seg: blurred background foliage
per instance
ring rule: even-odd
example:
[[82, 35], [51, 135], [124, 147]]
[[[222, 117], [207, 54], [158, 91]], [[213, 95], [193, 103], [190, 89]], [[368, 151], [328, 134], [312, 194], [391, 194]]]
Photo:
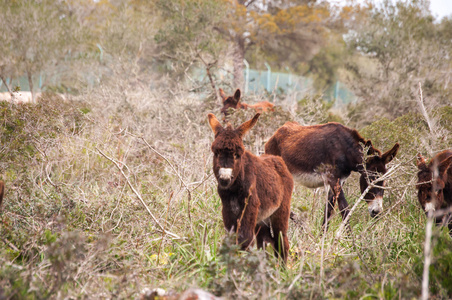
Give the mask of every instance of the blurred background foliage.
[[[37, 102], [19, 105], [0, 101], [0, 179], [6, 182], [5, 198], [0, 210], [0, 299], [138, 298], [146, 287], [179, 291], [196, 286], [230, 299], [301, 298], [325, 299], [410, 298], [419, 297], [422, 271], [425, 216], [418, 206], [414, 183], [416, 175], [415, 157], [418, 152], [426, 156], [451, 147], [452, 126], [451, 87], [452, 18], [434, 19], [427, 0], [385, 1], [381, 4], [349, 2], [340, 6], [326, 1], [304, 0], [152, 0], [0, 0], [0, 89], [5, 92], [24, 89], [17, 79], [24, 78], [31, 92], [44, 92]], [[248, 150], [260, 155], [269, 136], [288, 120], [307, 125], [335, 121], [357, 129], [379, 149], [388, 150], [396, 141], [402, 146], [393, 164], [398, 166], [385, 194], [385, 210], [381, 219], [370, 219], [363, 204], [351, 218], [353, 234], [334, 243], [335, 232], [341, 220], [336, 212], [325, 239], [326, 253], [321, 252], [322, 190], [294, 189], [292, 207], [298, 218], [290, 223], [290, 257], [287, 269], [275, 267], [279, 262], [257, 250], [242, 254], [222, 228], [221, 206], [211, 168], [212, 134], [205, 117], [210, 111], [220, 117], [219, 87], [229, 94], [241, 87], [244, 103], [270, 101], [276, 105], [274, 112], [263, 114], [244, 142]], [[244, 93], [245, 59], [254, 70], [270, 69], [306, 77], [313, 83], [308, 88], [295, 90], [273, 87], [260, 93]], [[451, 271], [450, 238], [442, 229], [435, 228], [430, 292], [439, 299], [451, 296], [450, 280], [441, 275]], [[326, 101], [324, 95], [337, 88], [337, 80], [348, 86], [357, 98], [352, 102]], [[352, 176], [343, 188], [351, 205], [360, 197], [356, 176]], [[235, 126], [255, 115], [252, 110], [232, 111], [229, 121]], [[422, 97], [429, 124], [419, 103]]]

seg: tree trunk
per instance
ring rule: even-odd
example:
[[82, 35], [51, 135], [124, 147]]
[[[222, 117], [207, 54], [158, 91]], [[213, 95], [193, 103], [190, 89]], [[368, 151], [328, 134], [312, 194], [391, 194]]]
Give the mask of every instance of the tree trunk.
[[216, 96], [217, 100], [221, 100], [221, 98], [217, 89], [214, 81], [210, 71], [211, 67], [215, 66], [217, 62], [216, 60], [214, 63], [207, 63], [200, 54], [201, 53], [197, 53], [198, 58], [199, 58], [204, 65], [212, 88], [214, 93]]
[[35, 102], [33, 88], [32, 74], [31, 74], [30, 70], [27, 69], [27, 74], [29, 85], [30, 90], [31, 94], [31, 102], [33, 103]]
[[233, 47], [233, 77], [234, 75], [233, 81], [234, 89], [238, 88], [243, 89], [244, 87], [244, 66], [243, 62], [245, 55], [245, 41], [243, 37], [239, 36], [235, 38]]
[[2, 76], [4, 75], [0, 73], [0, 78], [3, 82], [11, 96], [12, 98], [13, 93], [11, 89], [7, 83], [7, 82], [4, 76]]

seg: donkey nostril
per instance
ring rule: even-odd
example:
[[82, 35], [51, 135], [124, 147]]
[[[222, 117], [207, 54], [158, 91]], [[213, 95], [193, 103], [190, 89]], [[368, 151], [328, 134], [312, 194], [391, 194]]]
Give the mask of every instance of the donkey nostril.
[[380, 212], [381, 211], [376, 210], [372, 210], [371, 213], [371, 217], [373, 217], [373, 218], [377, 216]]

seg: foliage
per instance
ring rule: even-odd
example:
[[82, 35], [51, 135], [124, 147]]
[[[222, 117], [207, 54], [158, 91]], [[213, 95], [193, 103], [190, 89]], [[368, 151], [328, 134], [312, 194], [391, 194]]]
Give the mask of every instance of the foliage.
[[386, 0], [382, 6], [369, 7], [368, 17], [360, 20], [348, 35], [347, 40], [349, 47], [363, 56], [348, 61], [347, 66], [350, 72], [348, 81], [362, 101], [357, 104], [354, 110], [359, 115], [353, 116], [355, 124], [360, 125], [382, 117], [392, 119], [417, 109], [416, 105], [412, 105], [413, 101], [419, 97], [419, 84], [422, 84], [425, 98], [429, 99], [432, 107], [450, 102], [449, 70], [451, 65], [450, 40], [447, 36], [446, 31], [450, 31], [450, 22], [446, 20], [438, 24], [431, 15], [428, 9], [428, 1], [401, 1], [394, 3]]
[[218, 33], [214, 31], [213, 27], [220, 19], [224, 18], [223, 13], [224, 9], [221, 2], [217, 1], [203, 1], [196, 0], [192, 1], [160, 1], [156, 2], [157, 7], [161, 12], [164, 23], [154, 37], [159, 46], [161, 53], [162, 60], [171, 59], [176, 65], [172, 67], [176, 70], [184, 70], [195, 62], [205, 59], [209, 64], [218, 59], [219, 51], [223, 45], [218, 40]]
[[[419, 153], [428, 153], [433, 146], [433, 151], [437, 151], [448, 148], [451, 144], [450, 135], [451, 130], [450, 123], [452, 116], [452, 112], [449, 106], [443, 106], [435, 109], [432, 113], [433, 118], [435, 118], [441, 133], [435, 138], [430, 139], [430, 134], [428, 125], [424, 118], [418, 113], [409, 113], [391, 121], [385, 118], [383, 118], [365, 127], [360, 131], [364, 136], [371, 137], [373, 142], [383, 148], [388, 148], [396, 142], [398, 142], [406, 155], [414, 157]], [[445, 124], [444, 128], [441, 124]]]
[[[51, 62], [42, 60], [45, 73], [52, 62], [61, 63], [74, 80], [65, 82], [67, 89], [77, 89], [78, 93], [67, 101], [49, 92], [36, 105], [0, 102], [0, 179], [6, 183], [5, 196], [0, 211], [0, 298], [24, 299], [99, 298], [141, 298], [143, 288], [161, 288], [180, 292], [190, 287], [198, 287], [225, 298], [240, 299], [301, 299], [416, 298], [420, 296], [426, 216], [418, 204], [414, 182], [416, 175], [415, 154], [451, 148], [452, 108], [446, 102], [449, 91], [447, 76], [439, 72], [448, 65], [439, 66], [433, 56], [450, 51], [450, 19], [437, 24], [419, 12], [419, 6], [403, 3], [392, 7], [357, 10], [363, 15], [339, 21], [350, 27], [357, 20], [366, 22], [357, 34], [360, 38], [367, 27], [376, 30], [369, 40], [378, 47], [378, 58], [369, 50], [356, 60], [360, 71], [352, 82], [372, 92], [366, 102], [349, 108], [350, 115], [343, 118], [332, 113], [333, 103], [325, 103], [320, 96], [301, 93], [285, 94], [281, 91], [262, 95], [244, 95], [243, 102], [252, 103], [267, 100], [276, 104], [275, 111], [264, 113], [245, 139], [246, 149], [261, 155], [266, 141], [284, 122], [295, 121], [305, 125], [336, 121], [354, 126], [379, 149], [386, 150], [396, 142], [401, 144], [400, 151], [389, 167], [395, 169], [386, 183], [383, 214], [372, 220], [362, 202], [350, 218], [350, 231], [336, 238], [341, 219], [339, 211], [332, 216], [327, 234], [321, 230], [326, 194], [323, 189], [311, 190], [296, 185], [292, 199], [292, 210], [296, 215], [289, 225], [290, 255], [287, 266], [282, 266], [270, 251], [252, 249], [248, 252], [239, 251], [232, 236], [224, 231], [216, 182], [212, 173], [211, 146], [213, 136], [205, 117], [212, 112], [220, 118], [220, 102], [206, 93], [205, 87], [192, 80], [190, 71], [169, 87], [168, 79], [156, 71], [167, 68], [167, 63], [182, 62], [177, 68], [197, 63], [196, 52], [209, 64], [228, 56], [229, 49], [219, 37], [222, 29], [240, 33], [250, 48], [247, 58], [257, 65], [264, 57], [282, 68], [286, 61], [296, 61], [295, 55], [307, 55], [296, 68], [307, 72], [307, 60], [316, 73], [331, 74], [318, 79], [333, 78], [344, 51], [338, 33], [329, 39], [328, 23], [341, 27], [330, 7], [308, 1], [238, 2], [234, 10], [219, 9], [235, 3], [228, 1], [71, 1], [37, 10], [62, 9], [70, 19], [48, 21], [65, 23], [55, 31], [76, 27], [77, 47], [50, 49]], [[432, 298], [450, 298], [450, 278], [441, 275], [450, 271], [450, 238], [446, 232], [439, 233], [435, 230], [430, 292]], [[429, 124], [417, 111], [418, 85], [411, 96], [405, 94], [403, 76], [411, 87], [417, 75], [421, 76], [427, 112], [433, 121]], [[304, 46], [289, 38], [305, 29], [307, 35], [319, 33], [311, 52], [288, 53], [285, 48]], [[351, 206], [360, 198], [358, 174], [352, 174], [342, 188]], [[254, 110], [236, 110], [228, 119], [234, 127], [255, 115]], [[13, 58], [10, 37], [2, 31], [2, 57]], [[10, 13], [16, 5], [38, 5], [22, 1], [0, 2]], [[10, 76], [20, 76], [22, 64], [2, 69]], [[403, 108], [382, 119], [377, 106], [389, 110], [399, 106]], [[156, 54], [170, 53], [173, 46], [177, 57], [162, 61]], [[81, 84], [85, 69], [96, 84]], [[382, 76], [382, 63], [388, 61], [389, 78]], [[392, 41], [399, 46], [399, 56], [389, 42], [385, 53], [384, 41]], [[420, 60], [412, 60], [414, 49], [420, 49]], [[417, 70], [404, 77], [408, 64]], [[426, 65], [416, 65], [426, 57], [430, 59]], [[382, 99], [391, 94], [391, 106]], [[229, 14], [229, 24], [222, 23], [225, 14]], [[410, 21], [398, 29], [397, 21]], [[386, 24], [392, 35], [384, 35]], [[372, 85], [369, 78], [381, 78]], [[428, 129], [435, 124], [435, 135]], [[422, 20], [422, 28], [413, 23]], [[32, 20], [23, 21], [32, 27]]]
[[306, 63], [310, 61], [323, 45], [325, 40], [327, 40], [326, 33], [329, 29], [333, 29], [336, 23], [331, 16], [330, 8], [327, 4], [314, 1], [276, 1], [262, 3], [258, 1], [233, 1], [225, 0], [229, 7], [227, 17], [216, 27], [223, 37], [230, 41], [233, 53], [234, 75], [234, 83], [235, 87], [241, 87], [243, 80], [243, 59], [245, 58], [258, 68], [264, 67], [263, 61], [268, 61], [282, 69], [289, 66], [296, 71], [307, 71]]
[[2, 55], [0, 59], [0, 74], [3, 78], [10, 77], [17, 77], [26, 74], [32, 91], [34, 86], [32, 77], [45, 72], [49, 75], [55, 75], [55, 70], [61, 62], [71, 56], [71, 50], [75, 50], [76, 46], [75, 40], [77, 35], [76, 22], [65, 2], [58, 2], [51, 0], [39, 1], [20, 0], [16, 1], [0, 1], [0, 51]]
[[219, 37], [218, 32], [214, 30], [214, 27], [220, 20], [225, 18], [225, 12], [226, 8], [221, 0], [210, 1], [200, 0], [194, 0], [186, 1], [184, 0], [172, 1], [158, 0], [156, 5], [160, 12], [163, 23], [154, 37], [158, 47], [158, 58], [163, 72], [168, 72], [175, 76], [175, 83], [185, 76], [190, 69], [194, 72], [195, 77], [199, 75], [195, 67], [200, 68], [205, 71], [209, 79], [214, 95], [216, 92], [215, 82], [219, 80], [214, 78], [216, 71], [219, 67], [219, 61], [224, 54], [225, 45]]
[[[450, 298], [452, 295], [452, 283], [451, 279], [452, 271], [452, 242], [447, 228], [436, 228], [433, 240], [433, 260], [429, 270], [430, 291], [433, 295], [437, 295], [442, 298]], [[422, 277], [423, 269], [423, 255], [419, 255], [414, 258], [413, 269], [418, 277]]]
[[[292, 207], [298, 218], [289, 225], [290, 255], [287, 267], [281, 267], [273, 254], [252, 249], [250, 253], [240, 251], [224, 232], [221, 215], [221, 202], [216, 191], [216, 182], [212, 176], [210, 144], [213, 136], [206, 122], [206, 114], [213, 111], [218, 117], [220, 105], [210, 98], [199, 101], [188, 90], [174, 95], [161, 90], [153, 96], [131, 84], [125, 92], [120, 85], [114, 84], [62, 103], [55, 97], [34, 106], [2, 103], [2, 148], [1, 173], [6, 185], [6, 194], [0, 216], [2, 241], [5, 247], [0, 247], [0, 285], [4, 296], [21, 295], [32, 298], [90, 297], [137, 298], [144, 287], [181, 291], [196, 286], [227, 298], [355, 298], [367, 295], [379, 297], [397, 297], [398, 293], [415, 297], [419, 295], [419, 279], [412, 269], [412, 259], [422, 255], [424, 214], [419, 208], [413, 187], [408, 184], [414, 174], [412, 160], [407, 161], [389, 181], [384, 205], [387, 209], [380, 219], [370, 219], [365, 207], [360, 207], [351, 220], [353, 235], [333, 242], [340, 221], [339, 212], [333, 216], [325, 241], [323, 268], [325, 274], [321, 277], [322, 236], [320, 230], [324, 193], [298, 187], [294, 192]], [[292, 112], [288, 112], [283, 95], [278, 95], [276, 112], [264, 113], [245, 140], [246, 148], [255, 153], [262, 153], [264, 143], [277, 127], [290, 119], [304, 123], [328, 121], [328, 105], [321, 102], [319, 97], [302, 99]], [[400, 120], [396, 125], [383, 122], [375, 124], [378, 130], [362, 131], [381, 148], [407, 133], [407, 129], [423, 131], [426, 125]], [[352, 176], [343, 188], [351, 204], [360, 196], [357, 179]], [[235, 111], [230, 120], [234, 126], [253, 115], [251, 110]], [[164, 233], [128, 186], [127, 179], [160, 224], [171, 233]], [[411, 154], [404, 150], [395, 160], [405, 161]], [[100, 151], [122, 166], [123, 174]], [[245, 96], [244, 102], [253, 103], [262, 99]], [[384, 140], [385, 132], [394, 134]]]

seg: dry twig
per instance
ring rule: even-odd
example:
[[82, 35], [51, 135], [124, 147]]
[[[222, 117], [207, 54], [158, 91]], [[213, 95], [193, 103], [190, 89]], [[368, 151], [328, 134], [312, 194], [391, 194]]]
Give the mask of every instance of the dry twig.
[[[129, 179], [124, 172], [123, 169], [119, 163], [114, 159], [108, 156], [99, 149], [96, 146], [96, 150], [104, 157], [115, 165], [121, 173], [129, 186], [133, 192], [138, 198], [151, 217], [160, 229], [166, 234], [172, 236], [172, 237], [177, 239], [181, 239], [182, 238], [173, 233], [166, 230], [160, 223], [152, 213], [137, 190], [134, 188]], [[121, 164], [124, 165], [122, 162]]]

